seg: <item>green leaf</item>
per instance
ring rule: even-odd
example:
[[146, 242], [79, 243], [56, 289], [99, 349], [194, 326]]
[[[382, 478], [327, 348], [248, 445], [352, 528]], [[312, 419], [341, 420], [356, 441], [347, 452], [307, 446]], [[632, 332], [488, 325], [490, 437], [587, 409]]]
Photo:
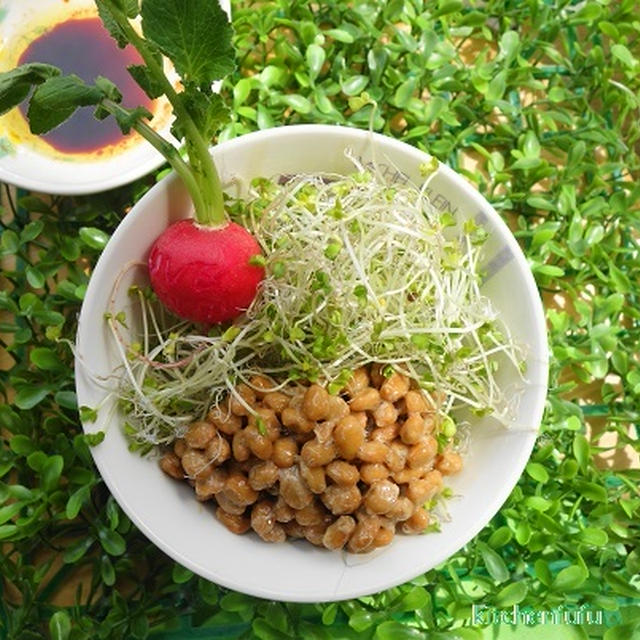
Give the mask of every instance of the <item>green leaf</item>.
[[637, 549], [633, 549], [627, 557], [625, 561], [625, 567], [630, 574], [640, 574], [640, 551]]
[[506, 80], [507, 74], [506, 70], [502, 70], [496, 74], [496, 75], [489, 83], [486, 95], [487, 100], [494, 101], [498, 100], [502, 98], [506, 89]]
[[94, 80], [96, 88], [102, 92], [103, 96], [117, 103], [121, 102], [123, 96], [119, 89], [112, 81], [105, 77], [99, 75]]
[[80, 418], [82, 422], [96, 422], [98, 415], [97, 410], [87, 406], [82, 406], [78, 407]]
[[584, 435], [580, 433], [576, 433], [573, 440], [573, 454], [577, 461], [582, 471], [586, 471], [590, 460], [590, 446], [588, 441]]
[[77, 400], [76, 393], [72, 391], [60, 391], [55, 394], [54, 399], [61, 407], [73, 410], [77, 410]]
[[503, 526], [493, 531], [488, 541], [488, 545], [494, 549], [499, 548], [509, 543], [513, 536], [512, 532], [507, 526]]
[[110, 237], [103, 231], [94, 227], [81, 227], [79, 231], [79, 238], [88, 246], [95, 249], [100, 250], [104, 249]]
[[427, 591], [422, 587], [414, 586], [395, 604], [393, 606], [393, 611], [413, 611], [421, 609], [429, 604], [430, 597]]
[[603, 640], [640, 640], [640, 624], [637, 622], [633, 622], [629, 623], [617, 625], [606, 630], [603, 637]]
[[502, 557], [486, 545], [478, 543], [478, 547], [480, 551], [486, 568], [490, 576], [499, 583], [506, 581], [511, 576]]
[[543, 265], [539, 265], [534, 268], [534, 273], [557, 278], [564, 276], [564, 270], [561, 268], [554, 265], [549, 265], [545, 264]]
[[636, 599], [640, 598], [640, 589], [637, 587], [631, 584], [629, 578], [613, 572], [608, 572], [604, 574], [604, 579], [614, 592], [624, 597]]
[[[219, 94], [208, 94], [198, 91], [194, 88], [191, 88], [183, 94], [183, 101], [188, 112], [205, 139], [210, 139], [218, 130], [222, 126], [229, 121], [230, 113]], [[186, 132], [180, 128], [179, 124], [176, 120], [173, 127], [176, 128], [178, 137], [186, 137]]]
[[30, 242], [34, 240], [41, 234], [44, 229], [44, 222], [41, 220], [33, 220], [26, 225], [23, 229], [20, 234], [20, 239], [22, 243], [26, 243]]
[[41, 485], [44, 491], [50, 492], [55, 489], [58, 485], [64, 464], [63, 456], [55, 454], [57, 455], [50, 456], [44, 464], [40, 473], [41, 479]]
[[75, 491], [68, 499], [65, 512], [66, 517], [71, 520], [76, 518], [85, 502], [88, 500], [91, 492], [91, 487], [88, 485], [84, 485]]
[[35, 446], [31, 438], [27, 437], [29, 436], [19, 434], [12, 437], [9, 442], [9, 446], [14, 453], [24, 456], [28, 455], [35, 450]]
[[632, 288], [631, 282], [629, 278], [622, 270], [617, 267], [612, 263], [609, 267], [609, 272], [612, 283], [617, 291], [621, 293], [626, 294], [630, 292]]
[[64, 324], [64, 316], [58, 312], [47, 309], [40, 309], [34, 311], [33, 315], [35, 319], [39, 322], [44, 325], [53, 326], [58, 326]]
[[126, 135], [141, 121], [152, 119], [152, 115], [150, 111], [144, 107], [136, 107], [129, 109], [123, 108], [115, 112], [114, 116], [118, 125], [122, 132]]
[[198, 590], [199, 594], [203, 601], [210, 605], [217, 605], [220, 593], [220, 589], [216, 584], [200, 578], [198, 581]]
[[68, 236], [64, 236], [60, 239], [59, 248], [61, 254], [64, 259], [70, 262], [77, 260], [80, 255], [80, 243], [74, 238]]
[[14, 524], [6, 524], [4, 525], [0, 525], [0, 540], [5, 540], [10, 538], [15, 535], [18, 530], [18, 526]]
[[539, 559], [535, 561], [534, 566], [535, 575], [541, 583], [548, 587], [552, 584], [552, 575], [547, 563], [543, 559]]
[[111, 35], [116, 41], [119, 47], [124, 48], [128, 43], [128, 39], [125, 33], [114, 17], [110, 9], [104, 0], [94, 0], [97, 7], [99, 16], [107, 29]]
[[181, 565], [176, 563], [173, 567], [172, 572], [172, 579], [174, 583], [179, 584], [183, 584], [189, 581], [194, 575], [192, 571], [186, 568]]
[[63, 556], [64, 562], [68, 564], [74, 564], [80, 560], [94, 543], [94, 539], [90, 537], [86, 537], [67, 548]]
[[[542, 196], [529, 196], [526, 201], [528, 205], [534, 208], [549, 211], [553, 211], [555, 208], [554, 204]], [[534, 241], [538, 238], [537, 242], [532, 243], [536, 246], [539, 246], [552, 237], [556, 231], [555, 229], [536, 229], [534, 236]], [[542, 233], [548, 234], [546, 238], [542, 239]]]
[[233, 88], [233, 103], [236, 108], [240, 105], [244, 104], [250, 94], [252, 89], [254, 88], [255, 82], [254, 78], [243, 78], [236, 82]]
[[326, 53], [324, 48], [315, 43], [309, 45], [306, 51], [305, 56], [306, 62], [309, 69], [309, 73], [312, 80], [316, 79], [320, 73], [326, 59]]
[[213, 81], [221, 79], [234, 69], [234, 53], [231, 42], [232, 32], [227, 16], [218, 3], [210, 0], [155, 0], [142, 3], [141, 11], [143, 35], [172, 61], [183, 82], [194, 83], [198, 85], [210, 85]]
[[145, 65], [130, 65], [127, 69], [136, 82], [145, 92], [151, 99], [155, 99], [164, 94], [164, 86], [149, 70]]
[[31, 362], [38, 368], [42, 370], [51, 371], [58, 370], [64, 366], [59, 356], [52, 349], [45, 347], [37, 347], [32, 349], [29, 355]]
[[416, 89], [418, 79], [415, 77], [410, 77], [401, 84], [399, 85], [394, 94], [394, 102], [397, 107], [402, 108], [406, 107]]
[[519, 603], [525, 599], [528, 590], [527, 585], [524, 581], [519, 581], [508, 585], [496, 594], [495, 599], [495, 606], [501, 608], [507, 608]]
[[404, 625], [399, 622], [393, 620], [389, 620], [378, 625], [374, 637], [375, 640], [424, 640], [424, 634], [422, 630], [410, 626]]
[[602, 547], [606, 545], [609, 539], [607, 533], [602, 529], [591, 527], [587, 527], [578, 534], [580, 541], [588, 545], [599, 547]]
[[257, 108], [257, 124], [259, 129], [263, 130], [275, 126], [274, 121], [269, 112], [264, 106], [260, 104]]
[[35, 134], [40, 134], [48, 132], [68, 119], [79, 106], [98, 105], [103, 97], [102, 92], [95, 87], [87, 85], [76, 75], [51, 77], [36, 88], [30, 101], [27, 114], [31, 131]]
[[517, 31], [510, 30], [503, 33], [500, 39], [500, 53], [509, 61], [513, 59], [517, 53], [520, 45], [520, 38]]
[[549, 475], [546, 469], [542, 464], [534, 462], [530, 462], [526, 467], [526, 471], [529, 476], [536, 481], [542, 484], [547, 483], [549, 479]]
[[389, 59], [389, 54], [386, 48], [379, 46], [375, 46], [367, 53], [367, 64], [369, 68], [371, 78], [373, 83], [377, 84], [382, 76]]
[[98, 529], [98, 538], [103, 548], [109, 555], [116, 556], [122, 555], [126, 549], [126, 544], [124, 539], [119, 533], [101, 525]]
[[137, 616], [132, 620], [131, 625], [131, 633], [133, 638], [137, 640], [143, 640], [148, 637], [149, 631], [149, 621], [147, 616], [142, 614]]
[[34, 387], [24, 386], [19, 388], [14, 400], [15, 404], [18, 408], [26, 411], [32, 409], [44, 399], [49, 393], [49, 388], [41, 386]]
[[588, 571], [585, 570], [583, 566], [577, 565], [572, 565], [561, 570], [555, 578], [552, 584], [553, 589], [561, 592], [575, 590], [582, 586], [588, 577]]
[[132, 19], [138, 16], [140, 11], [140, 0], [117, 0], [121, 7], [125, 12], [128, 18]]
[[46, 454], [42, 451], [34, 451], [27, 456], [27, 463], [30, 468], [35, 471], [39, 473], [41, 472], [48, 458]]
[[62, 609], [54, 613], [49, 622], [49, 629], [51, 640], [68, 640], [71, 630], [71, 621], [68, 613]]
[[348, 96], [356, 96], [363, 92], [369, 83], [369, 77], [362, 75], [356, 75], [346, 78], [341, 84], [341, 88], [343, 93]]
[[310, 113], [312, 109], [312, 105], [310, 101], [305, 97], [301, 95], [297, 94], [286, 94], [281, 97], [282, 102], [301, 114], [306, 114]]
[[18, 234], [11, 229], [5, 229], [2, 233], [0, 243], [3, 249], [6, 253], [13, 254], [17, 253], [20, 247], [20, 238]]
[[562, 87], [558, 86], [553, 86], [549, 91], [548, 95], [548, 99], [553, 102], [561, 102], [567, 98], [567, 92]]
[[334, 28], [336, 29], [330, 29], [324, 32], [328, 36], [338, 41], [346, 44], [350, 44], [356, 41], [355, 40], [354, 36], [346, 30], [342, 29]]
[[523, 147], [523, 152], [526, 158], [538, 158], [540, 155], [541, 148], [537, 137], [533, 131], [529, 130], [524, 136]]
[[629, 49], [624, 45], [620, 43], [617, 43], [611, 46], [611, 52], [613, 56], [619, 60], [626, 66], [630, 68], [634, 68], [638, 65], [638, 61], [633, 55]]
[[107, 501], [106, 510], [106, 515], [109, 523], [109, 527], [111, 530], [115, 530], [118, 528], [120, 516], [120, 512], [116, 502], [111, 495]]
[[224, 595], [220, 601], [220, 606], [224, 611], [233, 612], [241, 612], [253, 609], [254, 603], [251, 597], [237, 592], [230, 592]]
[[369, 628], [374, 625], [377, 618], [376, 612], [361, 609], [354, 612], [349, 618], [349, 626], [357, 632], [361, 632]]
[[100, 573], [103, 583], [108, 586], [112, 586], [115, 584], [116, 576], [114, 568], [112, 563], [108, 555], [102, 555], [100, 562]]
[[8, 521], [15, 517], [23, 508], [25, 506], [23, 502], [15, 502], [5, 506], [0, 507], [0, 525], [4, 525]]
[[576, 484], [579, 494], [591, 501], [598, 502], [607, 502], [607, 490], [602, 486], [592, 482], [582, 481], [577, 481]]
[[6, 72], [0, 73], [0, 115], [19, 105], [28, 95], [33, 85], [41, 84], [49, 78], [60, 75], [60, 70], [53, 66], [47, 64], [37, 63], [29, 63], [18, 67]]

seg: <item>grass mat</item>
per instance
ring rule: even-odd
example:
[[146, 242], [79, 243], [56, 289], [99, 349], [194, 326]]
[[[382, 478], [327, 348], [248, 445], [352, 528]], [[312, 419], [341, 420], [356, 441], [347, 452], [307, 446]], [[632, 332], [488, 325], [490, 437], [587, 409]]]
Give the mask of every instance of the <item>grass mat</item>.
[[[299, 605], [264, 601], [223, 589], [196, 577], [164, 556], [133, 527], [109, 494], [92, 464], [89, 439], [80, 432], [72, 374], [72, 354], [60, 338], [73, 340], [76, 319], [91, 270], [110, 234], [129, 208], [154, 182], [154, 175], [116, 191], [85, 197], [48, 199], [26, 194], [9, 200], [3, 213], [1, 313], [2, 383], [0, 473], [0, 637], [12, 640], [64, 639], [301, 638], [476, 640], [513, 637], [508, 618], [476, 618], [480, 613], [583, 611], [583, 619], [537, 628], [535, 637], [633, 639], [640, 633], [639, 470], [629, 470], [640, 406], [640, 301], [639, 212], [640, 30], [636, 0], [572, 2], [556, 0], [420, 1], [356, 2], [281, 0], [233, 5], [239, 68], [223, 89], [234, 108], [233, 120], [220, 135], [222, 139], [281, 124], [311, 122], [374, 128], [428, 151], [470, 179], [510, 223], [526, 254], [546, 304], [552, 354], [549, 396], [541, 433], [529, 465], [504, 507], [474, 541], [440, 567], [404, 585], [370, 597], [339, 603]], [[616, 438], [597, 465], [602, 433]], [[363, 91], [379, 104], [377, 112], [359, 99]], [[520, 637], [534, 637], [528, 623], [519, 621]]]

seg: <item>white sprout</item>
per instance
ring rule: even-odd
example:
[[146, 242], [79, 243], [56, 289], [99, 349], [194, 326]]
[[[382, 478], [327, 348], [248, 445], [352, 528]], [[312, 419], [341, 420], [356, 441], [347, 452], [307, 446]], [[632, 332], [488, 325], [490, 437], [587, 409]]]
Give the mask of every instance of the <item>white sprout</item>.
[[[139, 296], [143, 321], [136, 354], [128, 344], [120, 395], [126, 405], [129, 436], [142, 445], [169, 443], [182, 433], [190, 421], [201, 418], [230, 391], [242, 403], [233, 386], [257, 373], [273, 378], [280, 389], [294, 380], [307, 379], [343, 386], [349, 371], [372, 362], [387, 364], [407, 373], [427, 391], [436, 391], [446, 399], [446, 412], [463, 406], [491, 414], [506, 424], [515, 408], [495, 379], [497, 365], [511, 368], [519, 376], [523, 354], [499, 321], [497, 312], [480, 290], [478, 269], [481, 247], [474, 229], [447, 228], [443, 216], [430, 205], [424, 189], [411, 184], [391, 185], [363, 170], [350, 176], [326, 175], [297, 175], [280, 186], [268, 181], [257, 182], [243, 205], [242, 221], [260, 242], [266, 259], [267, 275], [253, 304], [233, 326], [206, 334], [183, 322], [164, 329], [147, 297]], [[116, 336], [120, 349], [124, 341], [118, 330]]]

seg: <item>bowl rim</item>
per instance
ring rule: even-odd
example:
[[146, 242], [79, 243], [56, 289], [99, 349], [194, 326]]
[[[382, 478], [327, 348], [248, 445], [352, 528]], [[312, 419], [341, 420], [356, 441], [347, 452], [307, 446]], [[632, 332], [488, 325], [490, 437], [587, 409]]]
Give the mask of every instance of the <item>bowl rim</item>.
[[[534, 354], [539, 364], [538, 377], [530, 382], [537, 392], [530, 418], [531, 430], [522, 434], [523, 442], [520, 455], [511, 461], [508, 473], [503, 476], [503, 483], [484, 510], [485, 518], [480, 519], [457, 538], [456, 548], [430, 557], [430, 566], [436, 566], [459, 551], [488, 524], [502, 506], [517, 483], [529, 458], [539, 431], [547, 394], [548, 356], [547, 335], [542, 301], [529, 266], [513, 234], [499, 214], [469, 182], [445, 165], [439, 162], [439, 169], [469, 198], [490, 213], [492, 223], [499, 227], [505, 243], [509, 246], [524, 278], [527, 295], [532, 301], [535, 315], [533, 322], [543, 352]], [[107, 486], [127, 515], [149, 540], [173, 559], [197, 574], [225, 587], [257, 597], [295, 602], [324, 602], [350, 599], [381, 591], [405, 582], [428, 570], [416, 562], [413, 569], [393, 575], [392, 579], [376, 585], [374, 590], [363, 588], [328, 595], [325, 591], [310, 592], [297, 597], [289, 591], [280, 589], [276, 583], [272, 589], [265, 589], [239, 579], [217, 576], [186, 557], [179, 550], [168, 544], [134, 512], [128, 508], [126, 498], [117, 490], [109, 469], [100, 464], [99, 453], [92, 449], [92, 456]], [[339, 136], [345, 139], [345, 147], [351, 142], [360, 141], [368, 137], [374, 142], [378, 140], [404, 153], [410, 152], [423, 161], [429, 157], [427, 153], [391, 137], [369, 131], [336, 125], [312, 124], [300, 124], [283, 126], [249, 133], [221, 143], [211, 149], [214, 157], [262, 141], [307, 133], [311, 135]], [[138, 202], [117, 228], [94, 268], [93, 275], [115, 250], [119, 239], [133, 223], [135, 211], [145, 208], [158, 189], [166, 188], [178, 177], [172, 172], [151, 188]], [[92, 297], [93, 277], [90, 282], [79, 317], [76, 345], [80, 342], [81, 333], [89, 330], [83, 320], [88, 313], [86, 306]], [[76, 358], [76, 383], [79, 400], [83, 390], [77, 386], [81, 379], [79, 362]], [[91, 424], [83, 425], [85, 432], [92, 432]]]

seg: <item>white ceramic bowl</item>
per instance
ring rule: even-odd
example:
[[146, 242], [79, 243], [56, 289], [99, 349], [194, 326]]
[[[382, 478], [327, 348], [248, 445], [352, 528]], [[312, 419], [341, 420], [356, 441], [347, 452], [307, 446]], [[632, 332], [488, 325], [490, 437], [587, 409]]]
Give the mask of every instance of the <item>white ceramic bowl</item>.
[[[486, 268], [490, 275], [484, 286], [515, 338], [528, 346], [527, 381], [515, 421], [508, 430], [485, 418], [473, 425], [469, 451], [463, 471], [449, 482], [457, 497], [450, 501], [450, 521], [443, 524], [441, 533], [418, 536], [399, 536], [382, 553], [360, 556], [324, 551], [304, 542], [275, 545], [262, 542], [254, 534], [236, 536], [217, 522], [210, 507], [196, 502], [191, 488], [164, 475], [154, 461], [129, 453], [117, 413], [110, 409], [111, 399], [102, 404], [97, 423], [85, 424], [85, 431], [106, 430], [106, 439], [91, 451], [102, 476], [119, 504], [148, 538], [178, 562], [211, 581], [255, 596], [288, 601], [331, 601], [371, 594], [406, 581], [443, 562], [476, 535], [499, 509], [518, 480], [529, 457], [541, 419], [547, 386], [547, 343], [542, 306], [528, 264], [508, 228], [480, 194], [451, 169], [441, 165], [432, 181], [431, 202], [437, 207], [446, 208], [463, 218], [473, 217], [489, 231]], [[375, 154], [375, 162], [390, 179], [411, 179], [420, 183], [419, 165], [429, 158], [423, 152], [393, 139], [355, 129], [320, 125], [302, 125], [260, 131], [220, 144], [212, 152], [224, 184], [234, 179], [318, 171], [348, 172], [353, 169], [343, 153], [347, 147], [367, 161]], [[105, 391], [92, 382], [84, 363], [95, 373], [108, 374], [116, 363], [113, 342], [107, 332], [103, 318], [117, 275], [128, 261], [144, 261], [152, 242], [170, 223], [184, 216], [189, 199], [173, 174], [154, 187], [127, 215], [104, 251], [92, 275], [80, 317], [77, 342], [76, 380], [79, 404], [95, 407], [104, 400]], [[128, 307], [126, 292], [128, 279], [138, 277], [133, 270], [115, 300], [117, 309]]]

